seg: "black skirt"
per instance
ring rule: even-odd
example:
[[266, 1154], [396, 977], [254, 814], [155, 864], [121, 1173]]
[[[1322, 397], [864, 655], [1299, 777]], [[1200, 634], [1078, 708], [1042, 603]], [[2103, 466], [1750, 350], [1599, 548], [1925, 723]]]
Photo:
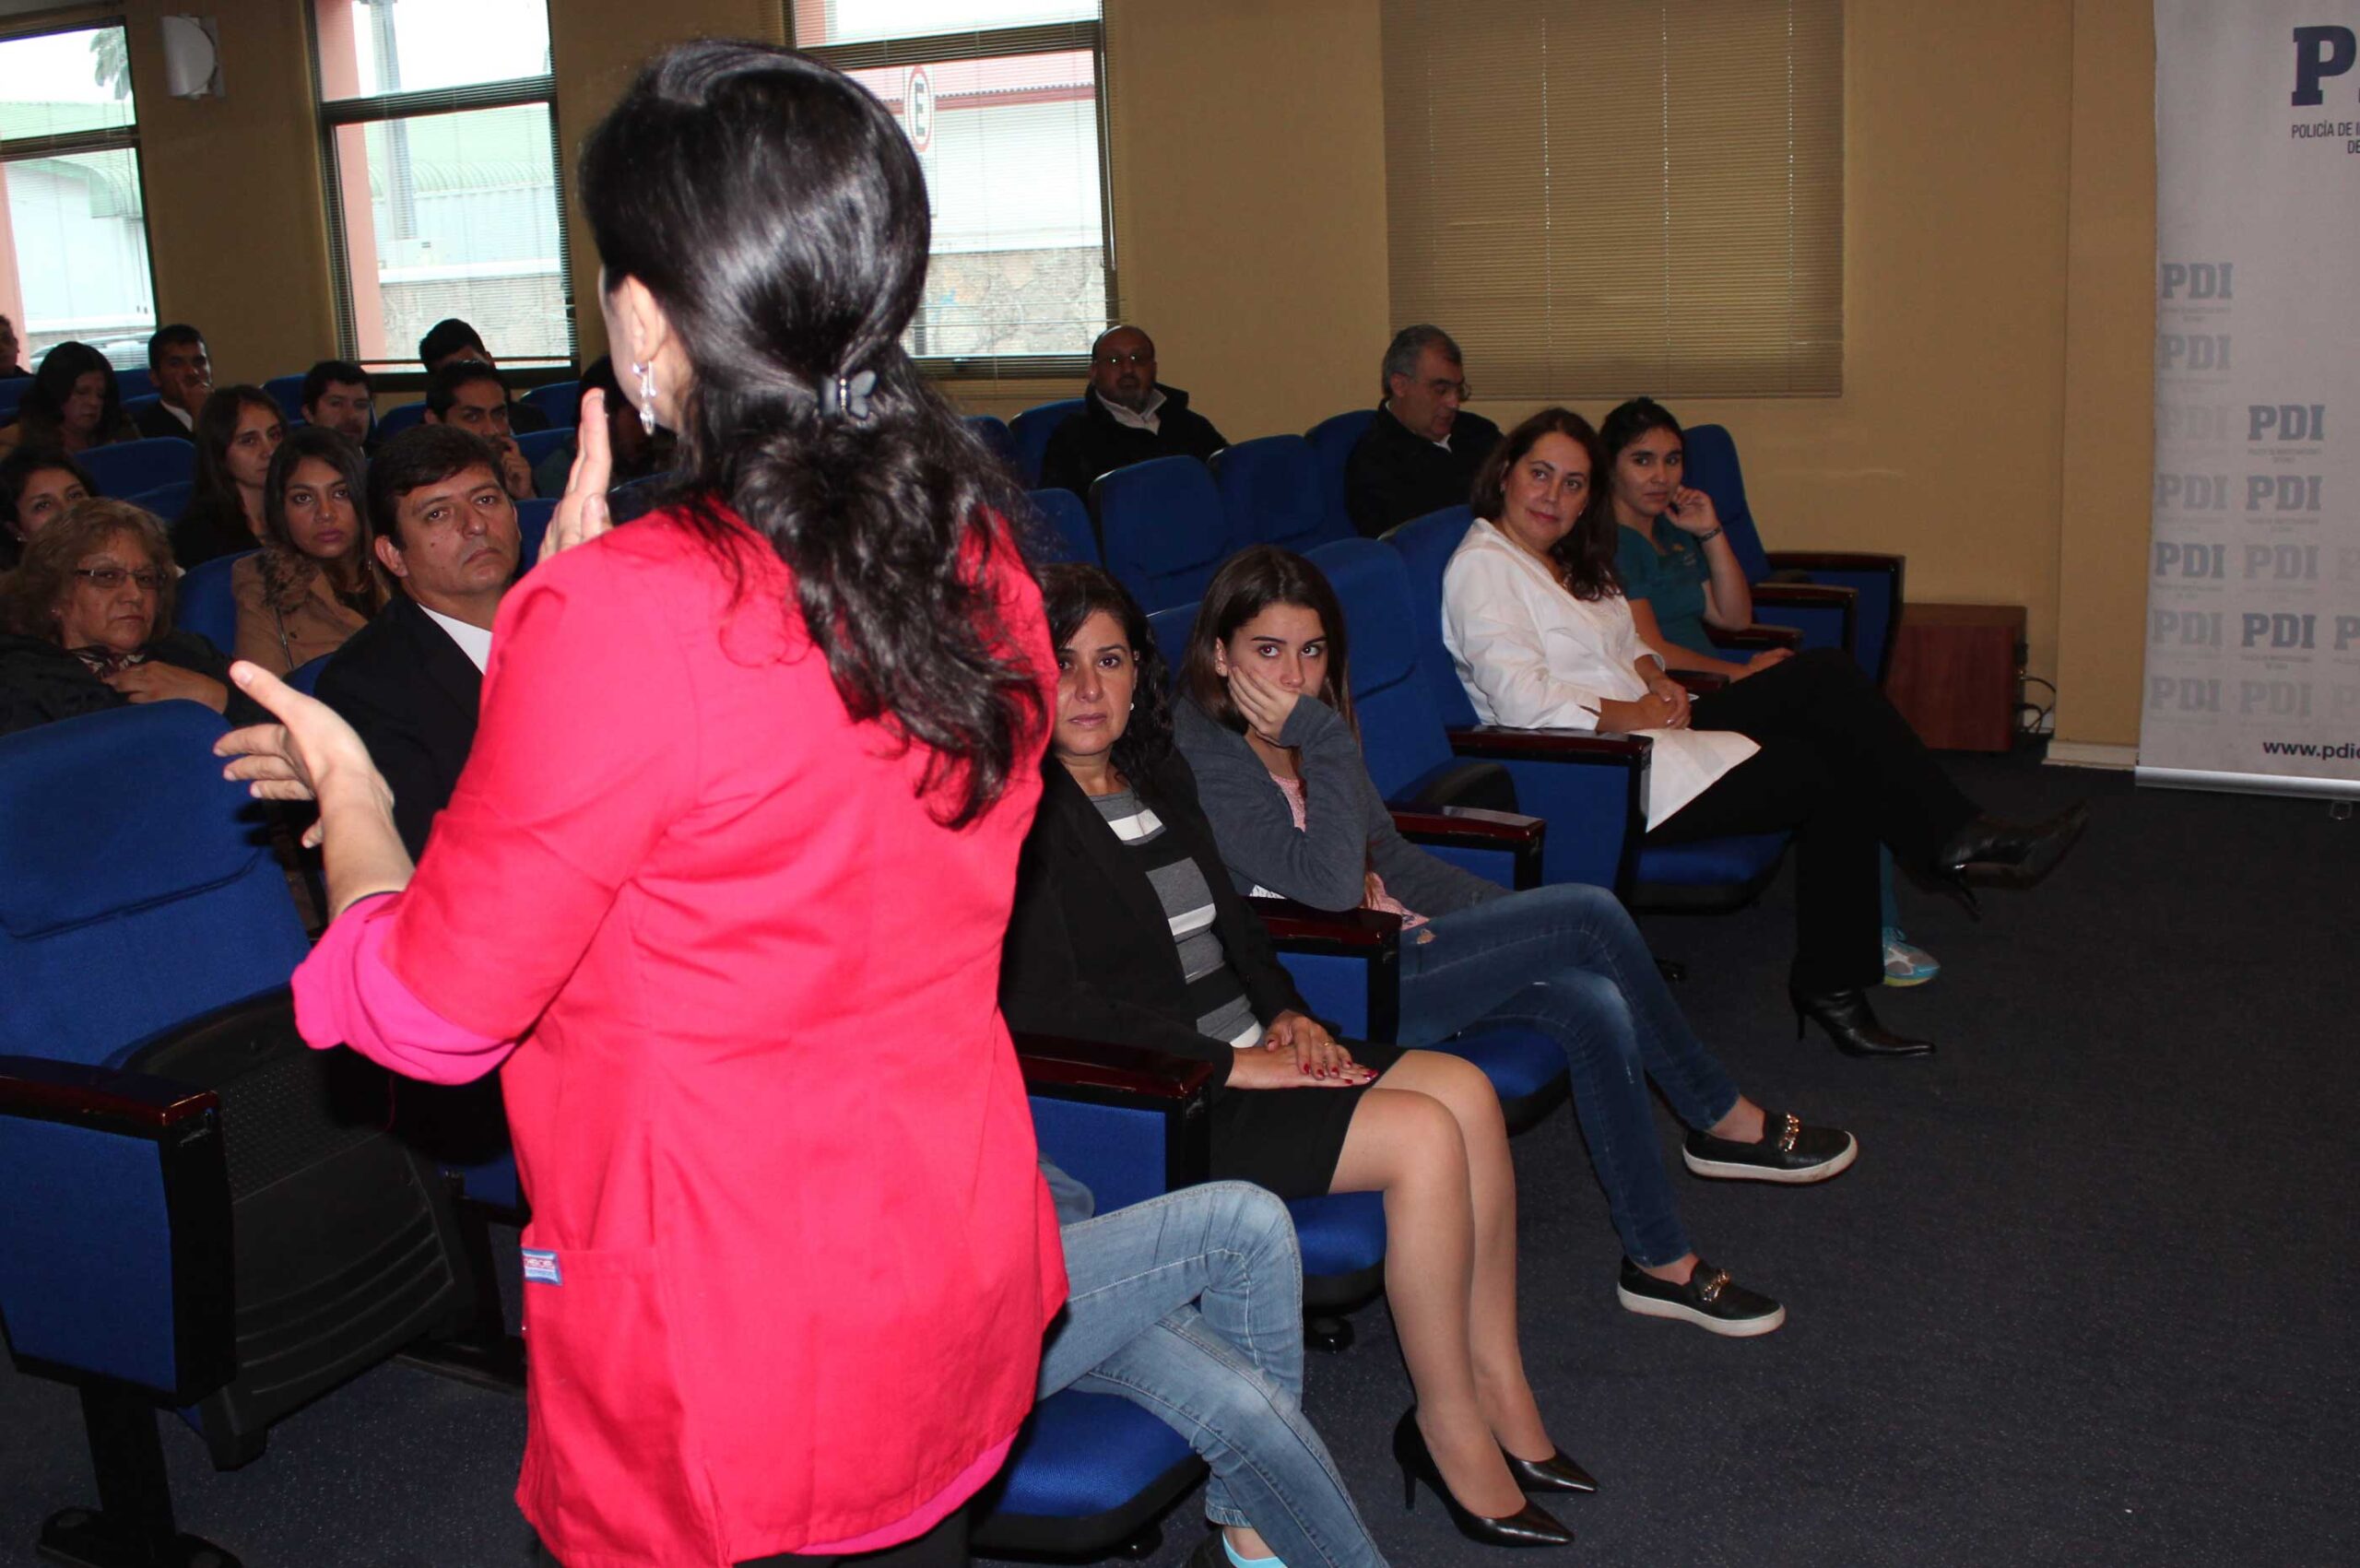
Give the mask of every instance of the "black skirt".
[[[1288, 1199], [1323, 1195], [1329, 1190], [1351, 1116], [1370, 1084], [1348, 1089], [1223, 1090], [1217, 1095], [1211, 1111], [1210, 1173], [1214, 1179], [1247, 1181]], [[1345, 1043], [1355, 1060], [1382, 1075], [1401, 1057], [1401, 1047], [1353, 1041]]]

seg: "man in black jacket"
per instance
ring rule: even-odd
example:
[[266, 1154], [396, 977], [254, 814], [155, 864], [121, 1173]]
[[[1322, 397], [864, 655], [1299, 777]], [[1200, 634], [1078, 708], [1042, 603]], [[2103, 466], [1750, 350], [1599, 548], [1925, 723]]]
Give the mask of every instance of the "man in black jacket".
[[1186, 392], [1157, 383], [1155, 346], [1144, 332], [1130, 326], [1116, 326], [1101, 335], [1092, 346], [1091, 378], [1082, 410], [1066, 419], [1050, 437], [1044, 458], [1040, 484], [1043, 489], [1065, 489], [1087, 499], [1092, 481], [1108, 471], [1161, 456], [1182, 455], [1205, 460], [1229, 444], [1210, 421], [1189, 408]]
[[208, 350], [202, 333], [193, 325], [173, 323], [160, 328], [149, 337], [148, 351], [149, 373], [159, 401], [143, 407], [133, 422], [141, 437], [193, 440], [193, 421], [213, 389]]
[[320, 676], [316, 694], [354, 725], [393, 792], [396, 826], [413, 859], [421, 855], [434, 817], [447, 803], [471, 750], [494, 619], [522, 552], [515, 510], [500, 479], [498, 456], [484, 441], [454, 425], [414, 426], [389, 440], [370, 466], [368, 500], [379, 560], [405, 590], [335, 654]]
[[1502, 436], [1497, 425], [1461, 408], [1469, 394], [1458, 346], [1438, 327], [1421, 324], [1396, 334], [1381, 367], [1385, 394], [1373, 423], [1351, 452], [1346, 467], [1347, 510], [1360, 534], [1375, 538], [1405, 521], [1469, 501], [1475, 475]]

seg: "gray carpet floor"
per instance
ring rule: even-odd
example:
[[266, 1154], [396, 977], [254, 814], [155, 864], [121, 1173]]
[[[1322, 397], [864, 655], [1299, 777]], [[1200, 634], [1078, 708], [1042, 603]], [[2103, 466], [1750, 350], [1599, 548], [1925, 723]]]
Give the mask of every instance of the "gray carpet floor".
[[[1705, 1256], [1787, 1302], [1790, 1324], [1767, 1338], [1738, 1342], [1620, 1312], [1612, 1290], [1618, 1251], [1568, 1111], [1518, 1138], [1524, 1335], [1529, 1369], [1558, 1442], [1601, 1478], [1601, 1493], [1560, 1507], [1581, 1541], [1552, 1560], [1603, 1564], [2344, 1564], [2360, 1562], [2360, 1460], [2354, 1460], [2355, 1136], [2360, 826], [2319, 803], [2133, 790], [2123, 777], [2044, 769], [2012, 759], [1958, 761], [1961, 778], [1996, 811], [2032, 816], [2086, 794], [2097, 811], [2084, 845], [2047, 886], [2030, 894], [1988, 893], [1979, 924], [1940, 898], [1904, 891], [1906, 924], [1946, 966], [1932, 986], [1878, 997], [1888, 1020], [1941, 1042], [1933, 1061], [1856, 1063], [1795, 1033], [1782, 1000], [1792, 872], [1756, 907], [1733, 916], [1649, 921], [1656, 950], [1690, 965], [1682, 1000], [1750, 1094], [1859, 1135], [1858, 1165], [1825, 1186], [1791, 1190], [1680, 1178], [1684, 1215]], [[219, 1476], [176, 1425], [165, 1433], [183, 1524], [240, 1551], [252, 1568], [525, 1568], [532, 1542], [510, 1499], [525, 1424], [521, 1402], [388, 1364], [280, 1425], [261, 1463]], [[1313, 1359], [1308, 1401], [1387, 1558], [1403, 1566], [1497, 1561], [1455, 1535], [1430, 1496], [1404, 1514], [1386, 1441], [1410, 1395], [1382, 1304], [1359, 1312], [1353, 1350]], [[71, 1391], [0, 1369], [0, 1565], [28, 1564], [41, 1515], [89, 1491], [77, 1406]], [[1191, 1500], [1170, 1516], [1158, 1566], [1179, 1563], [1200, 1536]]]

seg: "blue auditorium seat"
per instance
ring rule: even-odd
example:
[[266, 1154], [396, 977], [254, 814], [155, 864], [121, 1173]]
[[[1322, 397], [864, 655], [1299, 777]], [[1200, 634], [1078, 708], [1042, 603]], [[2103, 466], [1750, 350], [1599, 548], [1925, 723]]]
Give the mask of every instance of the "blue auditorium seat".
[[529, 466], [536, 467], [552, 453], [574, 439], [575, 428], [570, 425], [560, 425], [545, 430], [521, 433], [514, 437], [520, 453]]
[[117, 369], [115, 372], [119, 396], [125, 404], [136, 398], [156, 395], [158, 391], [148, 370], [144, 367], [127, 369]]
[[521, 548], [519, 566], [522, 572], [536, 565], [558, 501], [552, 498], [534, 498], [515, 503]]
[[219, 1469], [259, 1457], [272, 1424], [420, 1336], [458, 1321], [469, 1281], [441, 1182], [384, 1131], [389, 1076], [348, 1051], [313, 1052], [295, 1034], [286, 981], [309, 947], [254, 805], [211, 753], [224, 722], [196, 703], [167, 702], [99, 713], [0, 737], [0, 821], [42, 829], [0, 835], [0, 1322], [18, 1370], [78, 1388], [102, 1505], [52, 1515], [37, 1542], [43, 1556], [66, 1562], [196, 1564], [206, 1543], [177, 1536], [154, 1412], [175, 1408], [200, 1433]]
[[427, 409], [423, 400], [396, 407], [384, 412], [376, 419], [375, 431], [379, 440], [389, 439], [402, 430], [422, 422]]
[[1042, 466], [1049, 441], [1056, 430], [1068, 418], [1080, 412], [1085, 403], [1079, 397], [1041, 404], [1020, 413], [1009, 426], [1015, 453], [1015, 466], [1020, 479], [1028, 489], [1039, 486]]
[[1171, 455], [1114, 470], [1094, 481], [1091, 500], [1105, 567], [1150, 612], [1200, 597], [1221, 563], [1245, 540], [1233, 539], [1215, 483], [1204, 465], [1192, 457]]
[[185, 510], [194, 493], [194, 480], [182, 480], [123, 498], [152, 513], [169, 529]]
[[128, 496], [195, 477], [195, 442], [176, 436], [143, 439], [92, 448], [80, 454], [79, 461], [104, 494]]
[[1014, 437], [1006, 421], [993, 415], [974, 415], [965, 417], [962, 421], [970, 431], [997, 458], [1013, 469], [1017, 462], [1017, 450]]
[[1903, 608], [1905, 558], [1889, 554], [1812, 550], [1764, 551], [1746, 495], [1734, 439], [1723, 426], [1705, 423], [1683, 431], [1685, 478], [1708, 494], [1752, 588], [1757, 623], [1795, 628], [1804, 633], [1804, 645], [1847, 647], [1871, 679], [1881, 685], [1887, 674]]
[[1262, 541], [1302, 553], [1330, 540], [1353, 536], [1350, 524], [1330, 504], [1317, 452], [1304, 437], [1284, 434], [1241, 442], [1214, 455], [1210, 464], [1237, 545]]
[[1085, 502], [1072, 492], [1061, 489], [1035, 489], [1026, 492], [1034, 513], [1031, 533], [1032, 547], [1047, 560], [1094, 565], [1103, 564], [1094, 525]]
[[1318, 461], [1321, 488], [1333, 528], [1340, 535], [1357, 532], [1347, 510], [1345, 477], [1351, 451], [1375, 421], [1375, 408], [1362, 408], [1333, 416], [1314, 426], [1305, 435]]
[[322, 654], [294, 668], [286, 678], [288, 684], [307, 695], [315, 695], [318, 678], [334, 654]]
[[234, 648], [237, 609], [230, 584], [235, 563], [256, 551], [245, 551], [206, 560], [188, 570], [177, 584], [173, 616], [174, 627], [203, 635], [223, 653]]
[[306, 375], [300, 373], [269, 378], [263, 384], [263, 389], [277, 405], [290, 425], [302, 419], [301, 393]]
[[570, 430], [577, 425], [581, 383], [577, 379], [549, 383], [531, 389], [523, 395], [521, 401], [538, 410], [549, 419], [551, 428]]
[[0, 425], [14, 420], [23, 398], [34, 383], [34, 379], [31, 375], [0, 378]]

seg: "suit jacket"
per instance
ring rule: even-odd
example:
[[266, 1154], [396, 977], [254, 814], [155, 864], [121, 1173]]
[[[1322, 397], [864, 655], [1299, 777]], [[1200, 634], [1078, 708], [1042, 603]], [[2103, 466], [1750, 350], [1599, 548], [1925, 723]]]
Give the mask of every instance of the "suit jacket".
[[[1013, 1029], [1148, 1047], [1214, 1062], [1225, 1075], [1234, 1057], [1233, 1046], [1197, 1033], [1177, 948], [1158, 895], [1131, 853], [1110, 831], [1092, 802], [1053, 755], [1041, 765], [1046, 785], [1019, 867], [1016, 898], [1003, 954], [1000, 1004]], [[1267, 1020], [1286, 1009], [1310, 1011], [1280, 963], [1263, 923], [1237, 893], [1215, 847], [1187, 764], [1174, 752], [1150, 777], [1142, 795], [1202, 870], [1215, 904], [1215, 930], [1257, 1017]]]
[[1455, 416], [1447, 450], [1409, 430], [1382, 405], [1372, 424], [1349, 454], [1346, 474], [1348, 513], [1361, 535], [1375, 538], [1400, 524], [1446, 507], [1469, 503], [1476, 474], [1502, 436], [1496, 424], [1462, 409]]
[[193, 430], [184, 424], [159, 402], [141, 407], [132, 423], [141, 438], [175, 438], [194, 442]]
[[395, 824], [413, 860], [420, 856], [435, 816], [447, 805], [474, 746], [483, 675], [450, 635], [406, 594], [396, 594], [379, 615], [348, 640], [320, 673], [316, 695], [353, 725], [394, 793]]
[[1084, 409], [1068, 418], [1051, 435], [1043, 457], [1040, 489], [1065, 489], [1087, 499], [1093, 481], [1112, 470], [1159, 457], [1183, 455], [1207, 460], [1229, 444], [1209, 419], [1190, 408], [1186, 392], [1157, 383], [1165, 399], [1157, 411], [1158, 430], [1151, 431], [1117, 422], [1092, 386], [1084, 393]]

